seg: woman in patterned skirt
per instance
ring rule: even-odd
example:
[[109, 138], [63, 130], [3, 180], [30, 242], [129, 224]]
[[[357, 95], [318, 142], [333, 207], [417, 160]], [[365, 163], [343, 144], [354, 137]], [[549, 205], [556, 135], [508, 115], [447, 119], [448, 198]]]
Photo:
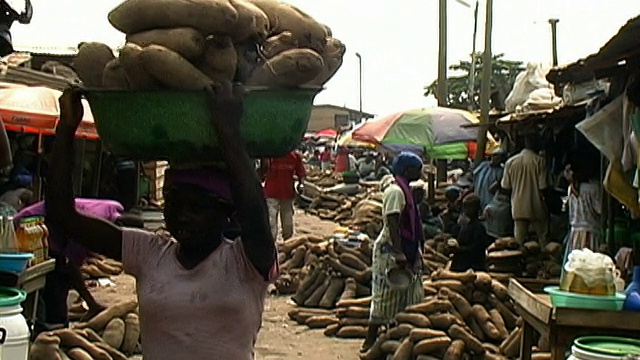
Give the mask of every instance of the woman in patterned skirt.
[[[422, 285], [422, 264], [421, 253], [424, 240], [419, 211], [411, 189], [409, 183], [419, 179], [421, 175], [423, 164], [420, 158], [414, 154], [402, 152], [396, 157], [392, 166], [394, 176], [385, 177], [382, 182], [383, 194], [383, 209], [384, 225], [381, 233], [374, 245], [372, 265], [373, 278], [372, 283], [372, 302], [368, 333], [362, 351], [368, 350], [376, 340], [380, 327], [393, 323], [395, 315], [406, 307], [421, 302], [424, 296]], [[412, 274], [412, 282], [406, 289], [400, 290], [390, 286], [387, 275], [388, 271], [400, 267], [406, 268]]]

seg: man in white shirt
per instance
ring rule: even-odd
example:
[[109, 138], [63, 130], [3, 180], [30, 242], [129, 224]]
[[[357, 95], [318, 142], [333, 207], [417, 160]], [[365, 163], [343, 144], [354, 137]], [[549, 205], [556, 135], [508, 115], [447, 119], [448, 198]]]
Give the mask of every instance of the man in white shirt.
[[530, 231], [535, 232], [541, 245], [546, 245], [548, 236], [548, 213], [543, 193], [549, 186], [549, 177], [545, 159], [538, 155], [540, 141], [538, 135], [529, 135], [526, 139], [525, 148], [518, 154], [509, 159], [505, 164], [503, 177], [501, 183], [502, 188], [511, 191], [511, 202], [513, 218], [515, 222], [514, 231], [514, 237], [521, 243], [525, 242]]

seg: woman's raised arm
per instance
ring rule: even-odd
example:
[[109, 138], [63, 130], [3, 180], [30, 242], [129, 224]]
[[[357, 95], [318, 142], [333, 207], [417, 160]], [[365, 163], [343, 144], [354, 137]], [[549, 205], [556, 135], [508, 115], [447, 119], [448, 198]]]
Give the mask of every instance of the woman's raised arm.
[[48, 188], [45, 195], [46, 219], [48, 226], [56, 229], [72, 240], [84, 246], [91, 251], [119, 260], [122, 256], [122, 231], [114, 225], [104, 220], [84, 215], [78, 212], [75, 207], [75, 200], [73, 194], [72, 176], [74, 153], [74, 142], [75, 134], [84, 114], [81, 99], [81, 93], [75, 89], [67, 89], [59, 99], [61, 112], [59, 123], [56, 130], [56, 137], [48, 177]]

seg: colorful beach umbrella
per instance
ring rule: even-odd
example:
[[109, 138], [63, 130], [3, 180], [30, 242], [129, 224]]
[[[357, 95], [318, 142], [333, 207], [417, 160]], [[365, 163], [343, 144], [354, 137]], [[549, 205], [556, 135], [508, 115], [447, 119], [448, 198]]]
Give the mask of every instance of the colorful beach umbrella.
[[[16, 87], [14, 88], [5, 88], [0, 90], [0, 116], [7, 130], [48, 135], [54, 134], [59, 118], [60, 111], [58, 100], [62, 93], [61, 91], [45, 87]], [[84, 116], [77, 132], [77, 136], [93, 139], [98, 138], [92, 114], [87, 100], [82, 100], [84, 108]]]
[[326, 128], [328, 129], [324, 129], [317, 132], [315, 134], [316, 137], [321, 137], [334, 138], [338, 136], [338, 131], [334, 129], [330, 128]]
[[353, 135], [354, 140], [380, 143], [417, 145], [424, 146], [427, 150], [438, 145], [475, 141], [477, 136], [477, 129], [462, 126], [479, 122], [476, 117], [467, 111], [438, 107], [415, 109], [397, 113], [375, 120], [366, 123], [355, 131]]
[[[422, 147], [428, 156], [435, 159], [465, 159], [475, 154], [475, 142], [477, 138], [477, 128], [463, 126], [480, 122], [478, 118], [466, 111], [462, 110], [438, 107], [415, 109], [396, 113], [366, 123], [354, 131], [352, 136], [354, 140], [375, 143], [387, 148], [397, 151]], [[487, 149], [493, 148], [496, 144], [495, 140], [489, 136]]]
[[377, 145], [371, 142], [367, 142], [357, 141], [353, 139], [353, 133], [357, 128], [350, 130], [341, 134], [337, 141], [338, 146], [355, 147], [360, 147], [374, 149]]

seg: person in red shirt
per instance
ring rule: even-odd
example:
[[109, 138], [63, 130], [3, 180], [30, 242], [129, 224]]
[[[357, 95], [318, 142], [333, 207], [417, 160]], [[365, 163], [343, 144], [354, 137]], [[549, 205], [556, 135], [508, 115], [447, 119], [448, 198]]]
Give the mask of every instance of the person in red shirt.
[[325, 147], [320, 156], [321, 167], [322, 171], [330, 170], [331, 169], [332, 159], [332, 155], [331, 151], [329, 147]]
[[293, 217], [294, 213], [293, 203], [295, 198], [295, 193], [294, 184], [296, 177], [300, 184], [304, 181], [305, 173], [302, 158], [298, 153], [294, 151], [282, 157], [273, 159], [266, 159], [262, 161], [262, 170], [265, 177], [264, 191], [267, 203], [269, 218], [271, 229], [274, 239], [277, 239], [278, 229], [278, 216], [280, 219], [282, 230], [282, 237], [284, 240], [288, 239], [293, 235], [294, 227]]

